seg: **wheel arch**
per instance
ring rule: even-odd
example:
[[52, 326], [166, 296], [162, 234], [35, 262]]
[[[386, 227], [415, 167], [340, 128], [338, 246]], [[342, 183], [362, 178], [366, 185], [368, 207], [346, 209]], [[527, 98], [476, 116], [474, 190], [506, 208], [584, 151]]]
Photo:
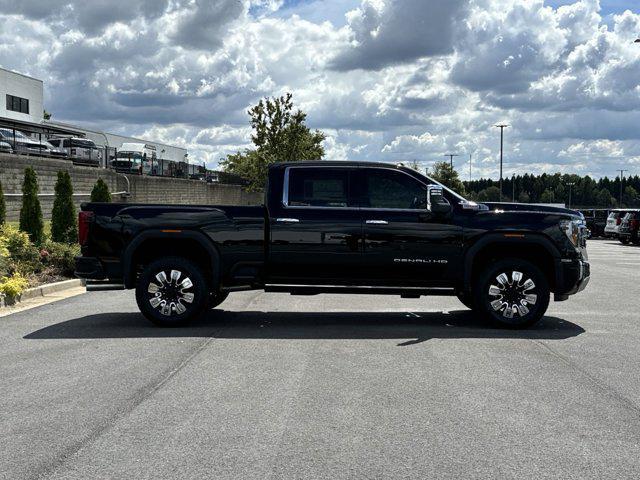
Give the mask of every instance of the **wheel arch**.
[[125, 288], [134, 288], [136, 280], [138, 266], [142, 265], [162, 255], [181, 256], [196, 261], [198, 265], [204, 266], [206, 275], [211, 283], [211, 289], [217, 288], [220, 282], [220, 254], [215, 244], [202, 232], [183, 230], [159, 230], [154, 229], [144, 231], [137, 235], [127, 246], [122, 255], [123, 276]]
[[493, 233], [485, 235], [473, 244], [465, 254], [463, 287], [465, 291], [471, 291], [474, 279], [483, 266], [494, 259], [510, 257], [521, 258], [530, 261], [539, 267], [546, 276], [552, 290], [558, 282], [557, 273], [557, 264], [561, 256], [559, 251], [552, 241], [543, 235], [524, 232], [511, 232]]

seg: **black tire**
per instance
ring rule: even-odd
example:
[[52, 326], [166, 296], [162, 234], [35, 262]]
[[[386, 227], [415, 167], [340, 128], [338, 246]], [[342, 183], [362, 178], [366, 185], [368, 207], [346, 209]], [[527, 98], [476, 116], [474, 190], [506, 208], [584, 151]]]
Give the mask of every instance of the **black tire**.
[[472, 310], [474, 309], [474, 304], [472, 296], [467, 292], [461, 291], [457, 291], [456, 294], [457, 297], [464, 306]]
[[619, 240], [622, 244], [627, 245], [629, 243], [629, 239], [626, 237], [619, 237]]
[[[166, 257], [155, 261], [146, 266], [139, 278], [136, 288], [136, 300], [139, 308], [145, 317], [155, 324], [162, 327], [177, 327], [184, 326], [200, 315], [207, 306], [209, 295], [208, 285], [205, 275], [199, 267], [189, 260], [181, 257]], [[191, 285], [183, 286], [185, 282]]]
[[530, 327], [539, 321], [547, 310], [550, 298], [550, 290], [548, 282], [544, 274], [532, 263], [522, 259], [514, 258], [508, 258], [490, 264], [478, 276], [474, 285], [473, 293], [475, 310], [481, 313], [493, 324], [501, 328], [521, 329]]
[[208, 308], [212, 309], [218, 306], [226, 300], [229, 294], [229, 292], [214, 292], [216, 293], [211, 293], [209, 297]]

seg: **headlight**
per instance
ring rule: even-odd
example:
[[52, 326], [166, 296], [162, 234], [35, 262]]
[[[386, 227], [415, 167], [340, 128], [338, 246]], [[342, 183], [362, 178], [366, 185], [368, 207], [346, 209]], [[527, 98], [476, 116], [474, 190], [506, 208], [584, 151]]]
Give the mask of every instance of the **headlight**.
[[581, 230], [584, 224], [583, 220], [562, 220], [559, 224], [560, 228], [566, 235], [574, 246], [576, 247], [580, 246], [581, 242]]

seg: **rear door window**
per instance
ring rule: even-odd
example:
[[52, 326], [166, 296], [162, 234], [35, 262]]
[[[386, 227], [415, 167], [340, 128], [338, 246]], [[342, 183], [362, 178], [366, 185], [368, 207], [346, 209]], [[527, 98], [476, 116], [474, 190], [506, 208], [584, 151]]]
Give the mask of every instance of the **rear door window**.
[[330, 168], [326, 167], [314, 168], [300, 168], [292, 167], [287, 170], [286, 178], [288, 183], [284, 200], [285, 205], [296, 207], [319, 207], [342, 208], [350, 207], [349, 182], [349, 168]]

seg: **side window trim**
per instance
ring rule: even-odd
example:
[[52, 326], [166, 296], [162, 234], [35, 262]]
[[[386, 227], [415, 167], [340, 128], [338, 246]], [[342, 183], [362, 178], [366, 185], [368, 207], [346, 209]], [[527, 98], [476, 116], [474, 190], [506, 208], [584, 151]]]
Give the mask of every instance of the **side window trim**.
[[348, 187], [347, 198], [348, 202], [352, 200], [352, 188], [351, 184], [353, 180], [353, 173], [356, 169], [351, 166], [341, 166], [330, 165], [326, 166], [290, 166], [285, 168], [283, 185], [282, 204], [284, 208], [297, 209], [324, 209], [347, 210], [359, 210], [359, 207], [355, 206], [338, 207], [332, 206], [316, 206], [294, 205], [289, 205], [289, 189], [290, 185], [289, 174], [291, 169], [323, 169], [327, 168], [338, 169], [342, 169], [346, 170], [347, 174]]

